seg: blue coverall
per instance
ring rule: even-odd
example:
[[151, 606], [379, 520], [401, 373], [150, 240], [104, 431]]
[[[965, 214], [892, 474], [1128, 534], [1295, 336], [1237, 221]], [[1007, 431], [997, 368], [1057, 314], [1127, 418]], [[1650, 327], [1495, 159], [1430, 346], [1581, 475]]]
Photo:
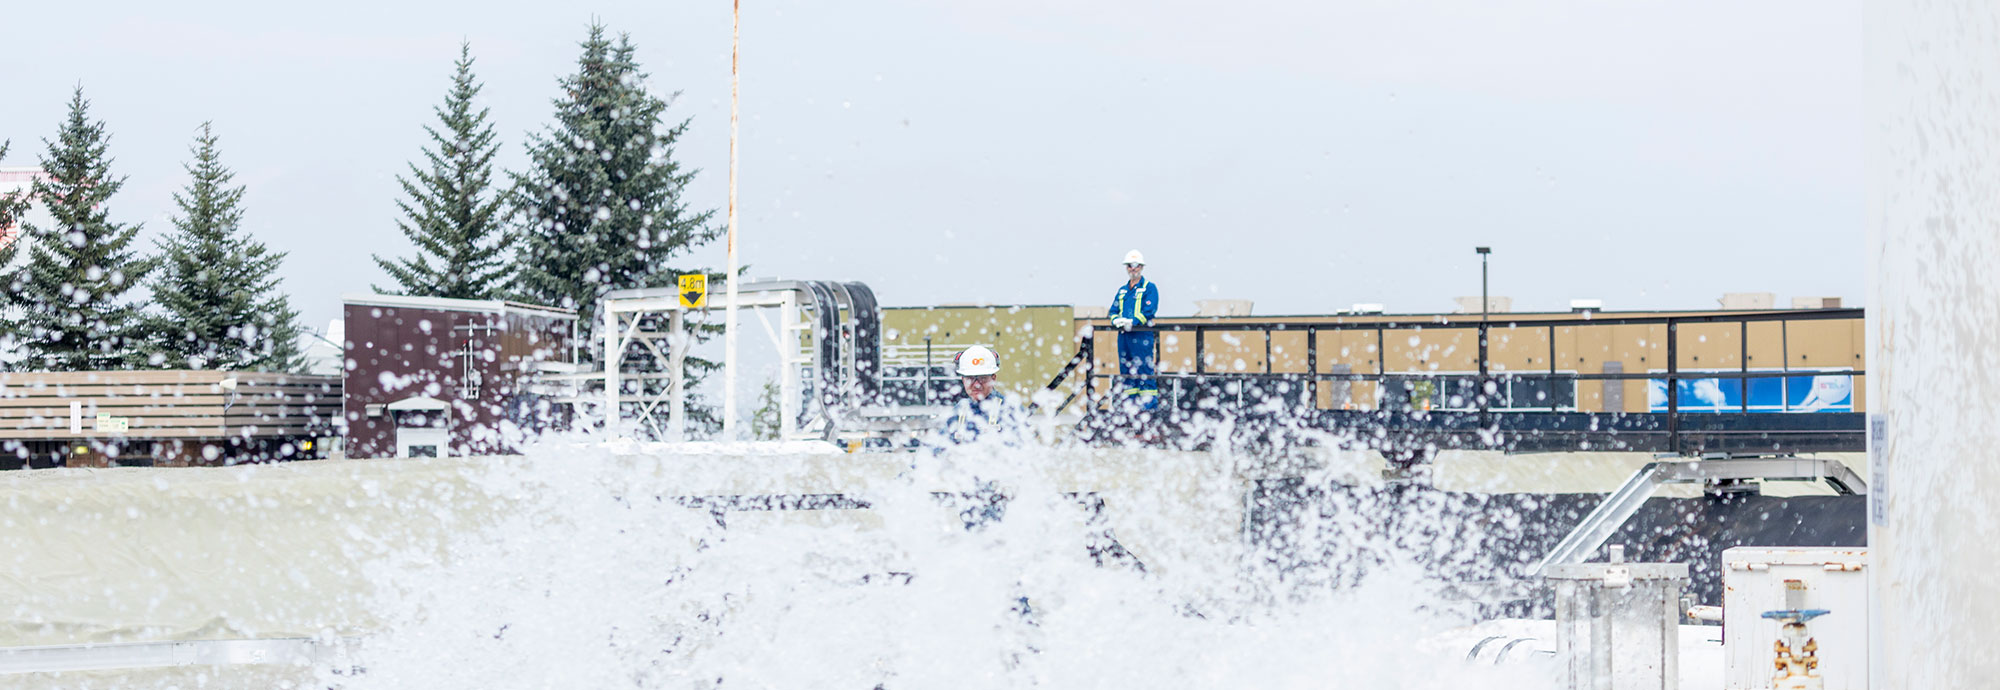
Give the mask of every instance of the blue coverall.
[[[968, 398], [961, 398], [932, 442], [932, 455], [941, 455], [950, 447], [980, 442], [995, 443], [1011, 447], [1020, 445], [1026, 429], [1021, 410], [996, 391], [982, 401], [975, 402]], [[993, 481], [974, 476], [972, 492], [958, 494], [937, 494], [951, 505], [960, 509], [960, 517], [969, 532], [1003, 518], [1008, 497], [1000, 492], [998, 485]]]
[[1113, 320], [1122, 317], [1132, 320], [1132, 329], [1119, 333], [1117, 344], [1119, 365], [1126, 396], [1147, 409], [1153, 408], [1158, 403], [1158, 384], [1155, 376], [1156, 333], [1151, 330], [1138, 330], [1152, 324], [1159, 305], [1159, 292], [1157, 286], [1142, 276], [1136, 287], [1128, 281], [1121, 284], [1111, 304], [1109, 315]]
[[981, 440], [982, 436], [998, 437], [1005, 445], [1017, 445], [1025, 423], [1020, 408], [1015, 406], [1001, 393], [993, 392], [982, 402], [975, 402], [968, 398], [959, 399], [939, 432], [939, 438], [934, 443], [934, 453], [941, 452], [946, 447], [966, 444]]

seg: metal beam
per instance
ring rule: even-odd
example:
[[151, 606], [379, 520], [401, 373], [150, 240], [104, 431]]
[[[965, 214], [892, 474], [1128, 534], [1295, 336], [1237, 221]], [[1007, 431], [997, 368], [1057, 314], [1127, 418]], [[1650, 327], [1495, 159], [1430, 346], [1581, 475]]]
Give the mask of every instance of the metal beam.
[[1529, 569], [1530, 576], [1541, 575], [1549, 565], [1582, 563], [1596, 552], [1662, 485], [1685, 483], [1714, 483], [1754, 479], [1770, 481], [1806, 481], [1825, 480], [1836, 492], [1844, 494], [1865, 494], [1868, 488], [1858, 475], [1838, 461], [1816, 458], [1778, 457], [1774, 458], [1725, 458], [1649, 463], [1638, 471], [1591, 512], [1545, 556]]
[[20, 647], [0, 648], [0, 674], [50, 673], [206, 665], [314, 665], [334, 660], [341, 652], [340, 642], [330, 645], [313, 638], [270, 638], [246, 640], [214, 640]]

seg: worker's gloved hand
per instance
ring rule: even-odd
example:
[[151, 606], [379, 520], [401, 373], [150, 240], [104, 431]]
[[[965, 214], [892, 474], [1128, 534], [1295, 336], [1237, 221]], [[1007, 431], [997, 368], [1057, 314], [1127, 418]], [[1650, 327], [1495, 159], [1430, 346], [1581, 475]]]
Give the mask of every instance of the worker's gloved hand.
[[1131, 319], [1123, 317], [1118, 317], [1111, 320], [1112, 325], [1122, 330], [1129, 330], [1133, 323]]

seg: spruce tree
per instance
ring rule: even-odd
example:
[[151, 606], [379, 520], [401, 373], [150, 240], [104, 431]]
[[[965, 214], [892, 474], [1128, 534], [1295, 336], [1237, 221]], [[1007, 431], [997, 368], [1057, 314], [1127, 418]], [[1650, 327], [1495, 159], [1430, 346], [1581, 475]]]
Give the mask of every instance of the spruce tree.
[[377, 292], [421, 296], [467, 299], [494, 299], [503, 293], [512, 268], [503, 254], [505, 238], [497, 213], [502, 200], [490, 190], [493, 159], [499, 148], [487, 119], [488, 109], [475, 107], [473, 100], [483, 88], [472, 74], [473, 59], [467, 43], [462, 45], [451, 88], [443, 105], [434, 110], [443, 129], [424, 126], [432, 144], [424, 150], [427, 167], [410, 164], [410, 175], [397, 177], [408, 199], [396, 202], [405, 219], [397, 221], [400, 229], [417, 247], [416, 257], [388, 260], [376, 255], [374, 259], [397, 284], [386, 289], [377, 285]]
[[[0, 195], [0, 243], [0, 276], [0, 287], [9, 288], [0, 293], [0, 310], [9, 304], [15, 288], [11, 283], [14, 272], [11, 267], [17, 251], [19, 232], [17, 225], [29, 206], [30, 195], [19, 190]], [[0, 160], [4, 160], [11, 145], [11, 141], [0, 141]]]
[[231, 186], [234, 173], [221, 163], [212, 126], [205, 122], [190, 151], [195, 158], [184, 166], [192, 179], [174, 198], [179, 211], [173, 218], [174, 231], [160, 241], [160, 269], [152, 283], [154, 299], [160, 310], [149, 328], [149, 345], [155, 359], [165, 368], [184, 368], [265, 371], [296, 371], [303, 368], [296, 314], [278, 287], [278, 270], [286, 254], [270, 250], [241, 230], [243, 186]]
[[79, 86], [74, 93], [67, 118], [40, 162], [45, 175], [33, 182], [32, 195], [41, 201], [54, 221], [50, 227], [23, 225], [23, 237], [30, 242], [29, 257], [16, 296], [17, 316], [15, 337], [22, 357], [17, 367], [26, 370], [68, 371], [144, 368], [148, 363], [142, 340], [143, 315], [138, 306], [126, 300], [127, 291], [143, 282], [153, 262], [139, 255], [133, 245], [140, 225], [111, 223], [107, 203], [122, 186], [124, 179], [111, 177], [105, 124], [88, 120], [88, 105]]
[[[554, 100], [555, 122], [528, 140], [529, 169], [512, 175], [511, 201], [521, 240], [515, 275], [515, 291], [523, 300], [575, 309], [589, 342], [596, 342], [598, 298], [609, 289], [668, 286], [684, 271], [669, 265], [719, 234], [711, 210], [691, 211], [682, 194], [695, 172], [674, 160], [674, 148], [689, 121], [663, 122], [669, 102], [648, 92], [629, 37], [608, 40], [601, 25], [591, 26], [575, 73], [560, 80], [563, 96]], [[689, 429], [715, 427], [715, 411], [689, 396]], [[684, 371], [689, 387], [694, 387], [716, 364], [690, 355]], [[597, 350], [583, 349], [595, 361]]]
[[[29, 205], [29, 196], [21, 191], [13, 191], [0, 195], [0, 233], [14, 228]], [[14, 246], [12, 242], [0, 247], [0, 257], [11, 258]], [[11, 145], [11, 141], [0, 141], [0, 160], [4, 160]], [[8, 261], [0, 261], [0, 267], [5, 267]]]
[[[0, 195], [0, 347], [12, 352], [19, 324], [16, 320], [16, 296], [22, 286], [21, 281], [24, 274], [13, 265], [20, 245], [20, 230], [17, 226], [28, 207], [30, 196], [23, 191], [13, 191]], [[4, 160], [11, 142], [0, 140], [0, 160]], [[0, 367], [5, 367], [7, 362], [0, 360]]]

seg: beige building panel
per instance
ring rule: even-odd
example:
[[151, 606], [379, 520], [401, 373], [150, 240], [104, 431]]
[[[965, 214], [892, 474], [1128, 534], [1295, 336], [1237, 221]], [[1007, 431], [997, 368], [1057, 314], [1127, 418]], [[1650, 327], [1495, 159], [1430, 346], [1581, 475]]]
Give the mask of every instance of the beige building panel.
[[1580, 372], [1579, 345], [1580, 330], [1575, 327], [1560, 327], [1555, 329], [1556, 349], [1556, 369], [1560, 372]]
[[1265, 372], [1266, 331], [1212, 331], [1203, 334], [1203, 364], [1201, 371], [1207, 373]]
[[1848, 321], [1851, 330], [1850, 345], [1854, 354], [1852, 367], [1866, 371], [1866, 354], [1868, 350], [1866, 339], [1867, 330], [1864, 322], [1857, 320]]
[[1361, 409], [1370, 410], [1379, 409], [1380, 391], [1380, 384], [1372, 382], [1356, 382], [1350, 390], [1350, 395], [1347, 405], [1344, 409]]
[[1075, 352], [1075, 328], [1071, 306], [1003, 306], [890, 308], [882, 310], [883, 341], [886, 349], [916, 352], [929, 336], [933, 364], [945, 366], [956, 353], [972, 345], [984, 345], [996, 350], [1003, 367], [998, 379], [1003, 389], [1018, 395], [1044, 388]]
[[1758, 322], [1748, 324], [1749, 365], [1753, 369], [1777, 369], [1783, 366], [1785, 346], [1785, 326], [1778, 322]]
[[1320, 381], [1315, 396], [1319, 409], [1376, 409], [1376, 382], [1353, 381], [1345, 382], [1347, 394], [1342, 397], [1337, 397], [1333, 394], [1341, 388], [1338, 381]]
[[1378, 368], [1376, 332], [1367, 330], [1348, 331], [1321, 331], [1315, 334], [1319, 342], [1317, 355], [1318, 373], [1331, 373], [1336, 365], [1347, 364], [1350, 373], [1373, 373]]
[[1677, 326], [1679, 340], [1676, 354], [1679, 368], [1689, 370], [1712, 369], [1737, 369], [1742, 368], [1743, 324], [1733, 323], [1688, 323]]
[[1622, 362], [1627, 373], [1644, 372], [1656, 368], [1664, 369], [1665, 337], [1666, 328], [1662, 325], [1615, 325], [1591, 329], [1578, 335], [1579, 371], [1601, 374], [1604, 362]]
[[1858, 329], [1852, 321], [1793, 321], [1786, 324], [1788, 350], [1786, 354], [1788, 368], [1860, 368], [1862, 364], [1860, 353], [1862, 349], [1856, 346], [1854, 331]]
[[1577, 407], [1579, 411], [1592, 412], [1603, 411], [1603, 392], [1605, 381], [1578, 381], [1577, 386]]
[[[1117, 374], [1116, 329], [1097, 329], [1092, 333], [1095, 372], [1099, 374]], [[1115, 383], [1110, 379], [1100, 379], [1094, 382], [1094, 395], [1104, 395], [1109, 393]]]
[[1157, 337], [1159, 342], [1160, 358], [1156, 365], [1160, 373], [1190, 374], [1195, 372], [1195, 332], [1160, 332]]
[[1617, 384], [1622, 386], [1624, 399], [1623, 412], [1630, 412], [1643, 413], [1649, 411], [1647, 396], [1648, 392], [1646, 382], [1642, 380], [1627, 380]]
[[1308, 373], [1308, 333], [1304, 331], [1279, 331], [1270, 333], [1272, 369], [1274, 373]]
[[[1547, 372], [1550, 365], [1550, 340], [1549, 327], [1521, 326], [1499, 326], [1488, 329], [1489, 368], [1490, 372]], [[1477, 342], [1475, 338], [1474, 345], [1476, 355]]]
[[1387, 331], [1384, 336], [1386, 370], [1393, 373], [1448, 372], [1468, 372], [1477, 370], [1477, 328], [1448, 328], [1426, 327]]

